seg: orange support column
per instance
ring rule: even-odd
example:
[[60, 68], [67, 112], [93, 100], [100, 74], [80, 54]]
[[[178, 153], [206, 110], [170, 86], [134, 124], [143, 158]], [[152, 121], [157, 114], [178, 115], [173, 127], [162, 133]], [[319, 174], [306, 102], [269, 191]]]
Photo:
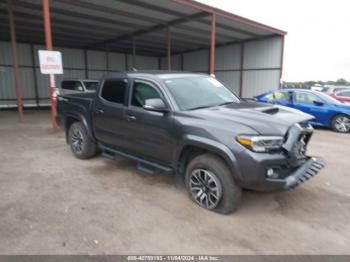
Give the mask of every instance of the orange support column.
[[210, 48], [210, 60], [209, 73], [210, 75], [214, 75], [215, 73], [215, 44], [216, 26], [216, 14], [213, 13], [212, 15], [211, 26], [211, 31]]
[[[49, 0], [42, 0], [43, 11], [44, 23], [45, 38], [46, 48], [48, 50], [52, 50], [53, 48], [52, 42], [51, 21], [50, 17]], [[51, 94], [51, 116], [53, 132], [58, 130], [58, 126], [56, 122], [56, 116], [57, 112], [56, 111], [57, 97], [54, 97], [54, 93], [56, 85], [55, 82], [55, 75], [50, 74], [52, 75], [49, 75], [50, 79], [49, 86]]]
[[20, 83], [20, 78], [18, 61], [17, 48], [16, 41], [15, 24], [13, 12], [12, 0], [8, 0], [8, 9], [10, 28], [11, 41], [12, 57], [14, 70], [15, 80], [15, 86], [16, 92], [17, 104], [19, 119], [20, 122], [23, 122], [23, 106], [21, 90]]
[[170, 71], [171, 69], [171, 35], [170, 28], [168, 28], [167, 33], [167, 70]]

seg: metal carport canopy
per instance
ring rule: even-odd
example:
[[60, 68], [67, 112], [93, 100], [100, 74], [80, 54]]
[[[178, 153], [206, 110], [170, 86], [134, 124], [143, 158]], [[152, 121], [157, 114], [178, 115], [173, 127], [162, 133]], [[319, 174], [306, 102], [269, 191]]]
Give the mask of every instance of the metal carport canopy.
[[[165, 56], [167, 52], [166, 38], [168, 29], [171, 33], [171, 54], [187, 52], [198, 49], [210, 48], [211, 30], [211, 23], [212, 15], [216, 14], [215, 45], [219, 46], [237, 42], [253, 40], [277, 35], [281, 36], [286, 35], [284, 31], [214, 8], [192, 0], [106, 0], [102, 1], [88, 0], [50, 0], [50, 6], [53, 41], [55, 46], [69, 47], [100, 50], [106, 50], [127, 53], [133, 53], [133, 38], [136, 44], [137, 55]], [[44, 44], [44, 35], [42, 23], [42, 2], [38, 0], [13, 0], [16, 28], [17, 42]], [[0, 0], [0, 34], [1, 40], [9, 40], [9, 23], [7, 7], [7, 0]]]

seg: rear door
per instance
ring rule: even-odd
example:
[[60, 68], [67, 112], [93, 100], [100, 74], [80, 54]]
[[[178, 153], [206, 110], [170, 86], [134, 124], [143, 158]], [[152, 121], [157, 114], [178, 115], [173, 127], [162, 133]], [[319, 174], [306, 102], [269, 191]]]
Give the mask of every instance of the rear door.
[[316, 95], [308, 92], [300, 91], [294, 91], [293, 107], [304, 112], [314, 116], [316, 120], [310, 121], [316, 124], [318, 124], [323, 125], [328, 122], [329, 114], [330, 114], [329, 109], [326, 105], [326, 103], [323, 99]]
[[173, 124], [171, 113], [155, 112], [146, 110], [142, 107], [145, 103], [145, 99], [160, 98], [169, 106], [166, 99], [159, 86], [152, 82], [144, 80], [134, 80], [130, 93], [129, 105], [125, 111], [125, 118], [128, 123], [127, 126], [127, 131], [129, 138], [129, 150], [146, 158], [153, 160], [159, 160], [163, 163], [170, 163], [172, 158], [172, 153], [175, 147], [175, 139], [172, 134]]
[[124, 148], [127, 146], [124, 116], [124, 107], [126, 102], [128, 90], [128, 80], [125, 78], [115, 78], [111, 79], [107, 79], [103, 82], [99, 91], [96, 95], [93, 116], [93, 123], [95, 135], [99, 142], [115, 148]]

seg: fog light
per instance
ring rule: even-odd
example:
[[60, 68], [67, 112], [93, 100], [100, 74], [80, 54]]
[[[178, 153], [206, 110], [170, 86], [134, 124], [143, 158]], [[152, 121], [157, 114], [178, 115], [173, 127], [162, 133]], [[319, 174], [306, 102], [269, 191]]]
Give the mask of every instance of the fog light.
[[271, 168], [270, 167], [267, 171], [267, 175], [268, 177], [272, 177], [274, 174], [274, 170]]
[[276, 174], [273, 168], [268, 168], [266, 173], [267, 177], [272, 178], [277, 178], [278, 176], [277, 172]]

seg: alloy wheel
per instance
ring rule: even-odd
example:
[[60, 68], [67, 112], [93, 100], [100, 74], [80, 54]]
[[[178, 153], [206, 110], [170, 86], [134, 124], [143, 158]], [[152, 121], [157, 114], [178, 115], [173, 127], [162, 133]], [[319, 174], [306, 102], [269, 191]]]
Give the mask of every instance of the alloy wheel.
[[75, 128], [72, 130], [72, 134], [71, 141], [73, 150], [77, 153], [81, 153], [83, 149], [83, 142], [84, 142], [82, 133], [79, 129]]
[[222, 195], [222, 186], [220, 181], [215, 174], [210, 171], [203, 169], [194, 169], [191, 174], [189, 184], [190, 191], [194, 200], [201, 206], [208, 209], [214, 209], [219, 203], [221, 199]]
[[335, 125], [334, 125], [337, 131], [342, 132], [349, 132], [350, 130], [350, 122], [349, 118], [348, 118], [344, 116], [341, 116], [337, 118], [335, 122]]

